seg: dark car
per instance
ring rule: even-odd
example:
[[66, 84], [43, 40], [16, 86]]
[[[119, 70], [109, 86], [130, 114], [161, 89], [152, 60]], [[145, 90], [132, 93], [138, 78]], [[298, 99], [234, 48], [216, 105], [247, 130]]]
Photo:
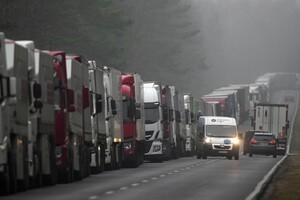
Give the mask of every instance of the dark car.
[[277, 143], [274, 134], [264, 132], [266, 133], [255, 133], [250, 141], [249, 146], [249, 157], [252, 157], [254, 153], [255, 154], [272, 155], [273, 155], [273, 159], [277, 157], [276, 149], [276, 145]]
[[263, 133], [268, 131], [254, 130], [247, 130], [245, 133], [244, 137], [243, 138], [243, 155], [247, 155], [245, 154], [249, 153], [249, 149], [250, 141], [253, 137], [255, 133]]

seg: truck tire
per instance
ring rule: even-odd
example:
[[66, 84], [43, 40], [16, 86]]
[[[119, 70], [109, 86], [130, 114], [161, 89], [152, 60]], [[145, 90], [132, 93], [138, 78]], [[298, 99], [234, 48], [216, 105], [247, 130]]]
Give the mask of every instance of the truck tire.
[[232, 156], [230, 155], [231, 156], [227, 156], [225, 157], [229, 160], [232, 160]]
[[249, 157], [253, 157], [253, 154], [251, 153], [249, 153]]
[[207, 156], [204, 152], [202, 155], [202, 159], [207, 159]]
[[238, 153], [234, 156], [235, 160], [239, 160], [239, 154]]
[[197, 159], [201, 159], [202, 155], [198, 153], [197, 155]]
[[23, 146], [24, 144], [23, 153], [23, 178], [22, 180], [18, 180], [17, 182], [18, 186], [17, 184], [18, 191], [24, 191], [28, 190], [29, 186], [29, 176], [28, 161], [28, 142], [26, 138], [23, 138]]
[[[95, 159], [96, 165], [95, 167], [91, 167], [91, 172], [92, 174], [96, 174], [100, 173], [101, 163], [101, 147], [98, 146], [101, 144], [99, 144], [94, 148], [95, 154]], [[98, 151], [98, 147], [100, 148], [100, 152]]]

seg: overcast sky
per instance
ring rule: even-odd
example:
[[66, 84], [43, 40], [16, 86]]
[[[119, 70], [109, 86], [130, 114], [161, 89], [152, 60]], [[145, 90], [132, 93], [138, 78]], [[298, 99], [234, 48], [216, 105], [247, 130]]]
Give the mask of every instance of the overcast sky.
[[256, 77], [266, 72], [276, 72], [280, 71], [295, 72], [300, 72], [300, 1], [294, 0], [270, 0], [266, 1], [258, 0], [192, 0], [195, 19], [199, 21], [199, 26], [201, 30], [201, 35], [207, 58], [207, 68], [201, 75], [202, 82], [206, 85], [206, 90], [213, 89], [233, 83], [250, 83], [254, 81]]

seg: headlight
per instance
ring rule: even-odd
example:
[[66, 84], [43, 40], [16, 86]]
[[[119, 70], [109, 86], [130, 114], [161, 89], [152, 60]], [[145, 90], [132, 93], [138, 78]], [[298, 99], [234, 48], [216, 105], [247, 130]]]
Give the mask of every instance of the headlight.
[[125, 149], [129, 149], [133, 147], [133, 146], [132, 142], [125, 142], [123, 145], [124, 150]]
[[239, 144], [239, 139], [237, 138], [235, 138], [231, 140], [232, 143], [236, 145]]
[[205, 138], [205, 143], [211, 143], [211, 138]]
[[58, 158], [62, 156], [62, 148], [60, 147], [56, 147], [56, 157]]
[[161, 150], [161, 146], [159, 145], [154, 145], [153, 148], [153, 152], [159, 152]]

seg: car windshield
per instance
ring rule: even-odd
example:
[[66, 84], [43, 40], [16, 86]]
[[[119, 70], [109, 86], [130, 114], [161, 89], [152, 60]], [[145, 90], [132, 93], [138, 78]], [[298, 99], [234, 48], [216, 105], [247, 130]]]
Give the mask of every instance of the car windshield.
[[232, 138], [237, 136], [237, 131], [236, 126], [230, 125], [206, 125], [206, 135], [209, 137], [227, 137]]

